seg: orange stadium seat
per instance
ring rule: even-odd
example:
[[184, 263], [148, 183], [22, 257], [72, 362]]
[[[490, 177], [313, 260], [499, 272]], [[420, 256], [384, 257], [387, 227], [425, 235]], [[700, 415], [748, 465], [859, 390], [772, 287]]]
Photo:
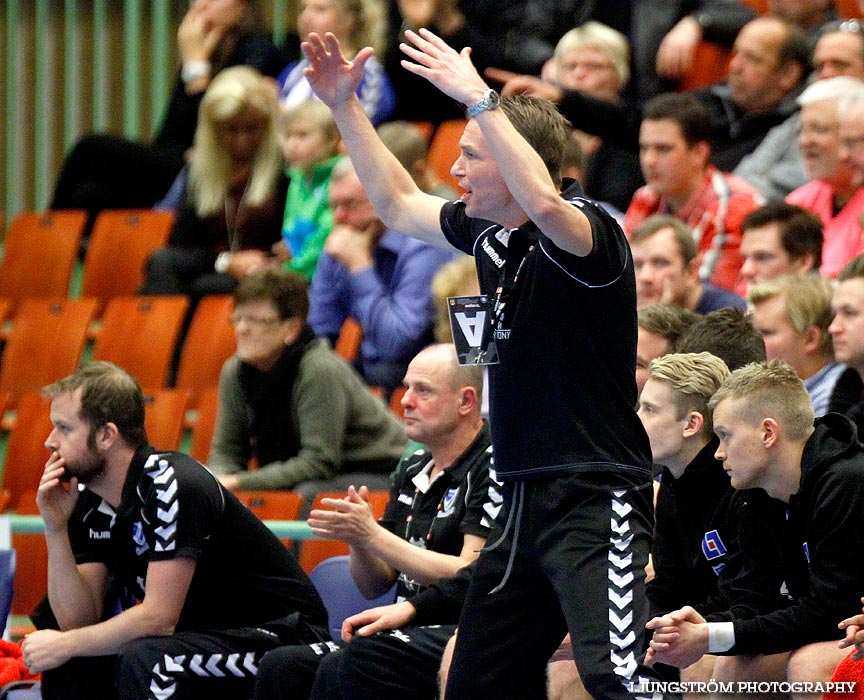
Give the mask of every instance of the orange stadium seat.
[[459, 191], [457, 179], [450, 174], [450, 169], [460, 154], [459, 145], [459, 140], [467, 122], [463, 119], [445, 121], [440, 124], [431, 141], [428, 155], [429, 161], [435, 175], [439, 180]]
[[401, 403], [403, 397], [406, 391], [406, 386], [397, 386], [390, 395], [389, 403], [389, 407], [392, 413], [401, 420], [404, 414], [404, 409]]
[[731, 50], [718, 44], [702, 41], [697, 46], [692, 66], [682, 78], [679, 83], [678, 89], [683, 91], [697, 89], [726, 79], [728, 75], [728, 69], [731, 56]]
[[341, 327], [339, 335], [335, 343], [334, 348], [335, 353], [344, 359], [347, 363], [353, 363], [358, 357], [363, 334], [363, 330], [358, 321], [352, 318], [346, 318]]
[[127, 297], [112, 298], [105, 309], [100, 330], [94, 346], [93, 359], [110, 361], [124, 369], [137, 379], [145, 393], [165, 388], [170, 364], [189, 302], [185, 296]]
[[9, 435], [4, 462], [2, 486], [3, 498], [8, 508], [17, 510], [22, 494], [38, 487], [39, 481], [49, 454], [44, 445], [52, 429], [50, 418], [50, 402], [37, 392], [22, 395], [18, 403], [15, 424]]
[[862, 13], [858, 0], [836, 0], [836, 5], [838, 13], [841, 17], [850, 18], [860, 18], [864, 17], [864, 13]]
[[[240, 490], [234, 493], [241, 502], [261, 520], [297, 520], [303, 503], [302, 497], [297, 492], [284, 490], [278, 491], [270, 491]], [[293, 550], [294, 544], [293, 540], [283, 538], [282, 542], [285, 546]]]
[[[29, 615], [47, 593], [47, 548], [44, 535], [40, 533], [12, 533], [12, 546], [16, 551], [16, 573], [13, 586], [13, 591], [12, 615]], [[36, 503], [36, 489], [31, 489], [22, 494], [16, 508], [17, 513], [23, 515], [38, 515]]]
[[86, 212], [79, 210], [49, 211], [44, 213], [28, 212], [20, 214], [13, 219], [5, 238], [3, 259], [0, 265], [0, 296], [17, 301], [26, 297], [64, 297], [68, 295], [71, 275], [78, 252], [81, 236], [87, 220]]
[[18, 313], [8, 337], [0, 365], [0, 391], [9, 392], [13, 402], [24, 393], [36, 391], [48, 384], [72, 373], [78, 366], [87, 341], [88, 327], [95, 315], [97, 303], [95, 299], [72, 300], [64, 298], [27, 298], [20, 303]]
[[174, 223], [174, 214], [166, 211], [128, 209], [103, 210], [96, 219], [83, 266], [82, 296], [98, 297], [104, 304], [109, 298], [135, 294], [144, 281], [144, 264], [152, 251], [166, 244]]
[[743, 4], [747, 5], [759, 14], [766, 14], [768, 11], [768, 0], [743, 0]]
[[223, 363], [236, 352], [236, 339], [230, 319], [233, 308], [233, 298], [229, 295], [205, 296], [197, 306], [184, 341], [177, 376], [176, 387], [190, 391], [192, 406], [196, 405], [200, 395], [206, 388], [217, 386]]
[[189, 394], [186, 390], [178, 389], [160, 389], [145, 397], [145, 426], [149, 443], [159, 450], [175, 450], [179, 449], [184, 427], [185, 416], [189, 401]]
[[218, 387], [211, 387], [201, 393], [197, 406], [197, 417], [194, 422], [190, 447], [190, 453], [192, 457], [203, 464], [206, 464], [214, 432], [218, 406]]

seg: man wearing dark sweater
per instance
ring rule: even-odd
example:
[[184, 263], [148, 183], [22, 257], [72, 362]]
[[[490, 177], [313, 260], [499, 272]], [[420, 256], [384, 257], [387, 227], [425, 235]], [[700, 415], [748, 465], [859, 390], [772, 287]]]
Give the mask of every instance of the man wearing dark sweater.
[[[703, 615], [731, 609], [735, 617], [750, 617], [785, 605], [780, 595], [782, 573], [776, 546], [785, 516], [779, 502], [733, 488], [721, 462], [715, 456], [719, 443], [712, 431], [712, 415], [707, 403], [730, 372], [722, 360], [708, 353], [670, 354], [652, 361], [640, 402], [639, 414], [650, 438], [655, 467], [661, 470], [656, 509], [655, 538], [652, 551], [654, 576], [646, 588], [653, 614], [658, 615], [690, 604]], [[701, 663], [682, 673], [682, 679], [710, 680], [715, 657], [706, 655]], [[743, 577], [746, 562], [758, 561], [758, 571], [751, 570]]]
[[646, 660], [687, 667], [706, 654], [726, 654], [715, 665], [714, 678], [719, 681], [827, 681], [847, 652], [836, 645], [841, 636], [836, 621], [853, 615], [859, 607], [864, 575], [854, 561], [864, 542], [864, 535], [853, 518], [864, 495], [864, 451], [851, 420], [831, 413], [813, 424], [813, 412], [806, 389], [791, 367], [776, 359], [763, 364], [752, 364], [733, 372], [710, 401], [720, 448], [716, 452], [736, 489], [758, 488], [789, 505], [781, 546], [785, 584], [792, 601], [790, 606], [746, 619], [737, 619], [729, 612], [715, 616], [710, 623], [690, 606], [650, 621], [647, 627], [655, 631]]
[[[800, 28], [778, 17], [760, 16], [747, 23], [740, 31], [735, 41], [728, 80], [691, 92], [695, 97], [709, 109], [716, 136], [713, 144], [712, 164], [722, 171], [733, 171], [741, 159], [756, 148], [771, 128], [781, 123], [799, 109], [795, 100], [809, 71], [810, 51], [806, 36]], [[574, 127], [615, 143], [637, 150], [641, 113], [629, 104], [593, 98], [575, 90], [564, 90], [532, 76], [516, 75], [503, 71], [495, 71], [489, 75], [496, 80], [506, 80], [502, 94], [529, 94], [552, 100]]]

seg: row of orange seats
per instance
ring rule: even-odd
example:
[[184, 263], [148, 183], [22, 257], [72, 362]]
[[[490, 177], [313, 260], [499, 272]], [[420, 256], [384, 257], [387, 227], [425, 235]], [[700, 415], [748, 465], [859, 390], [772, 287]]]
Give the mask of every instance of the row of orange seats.
[[[14, 317], [18, 300], [31, 297], [69, 297], [72, 277], [87, 219], [86, 212], [79, 210], [25, 212], [16, 216], [10, 223], [4, 241], [4, 253], [0, 269], [0, 296], [11, 301], [10, 312]], [[174, 223], [174, 216], [170, 211], [134, 210], [105, 210], [99, 214], [94, 224], [83, 263], [80, 296], [96, 298], [99, 302], [99, 311], [110, 298], [135, 294], [143, 281], [144, 263], [151, 252], [166, 243]]]

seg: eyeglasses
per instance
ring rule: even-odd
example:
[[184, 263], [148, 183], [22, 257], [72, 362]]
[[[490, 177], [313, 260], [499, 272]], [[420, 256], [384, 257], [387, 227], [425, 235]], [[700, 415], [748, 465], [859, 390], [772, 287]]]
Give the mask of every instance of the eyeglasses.
[[231, 324], [235, 327], [239, 326], [241, 322], [245, 321], [250, 326], [256, 328], [268, 328], [281, 323], [281, 319], [277, 317], [267, 317], [244, 314], [240, 314], [234, 313], [230, 318]]
[[341, 207], [348, 211], [352, 211], [357, 209], [367, 203], [367, 201], [359, 198], [351, 198], [347, 199], [331, 199], [329, 202], [330, 209], [334, 211]]
[[842, 20], [837, 20], [824, 24], [820, 32], [820, 37], [830, 33], [838, 32], [845, 33], [857, 33], [864, 36], [864, 22], [857, 19], [846, 19]]
[[860, 135], [856, 137], [844, 137], [840, 139], [841, 147], [848, 151], [856, 151], [864, 145], [864, 135]]

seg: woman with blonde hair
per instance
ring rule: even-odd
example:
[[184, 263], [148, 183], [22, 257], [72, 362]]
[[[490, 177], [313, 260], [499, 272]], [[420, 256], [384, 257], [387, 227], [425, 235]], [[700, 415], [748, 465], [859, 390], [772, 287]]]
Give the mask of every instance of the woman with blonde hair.
[[67, 156], [57, 180], [50, 208], [87, 208], [93, 217], [103, 208], [150, 207], [163, 196], [183, 166], [195, 134], [199, 105], [209, 84], [223, 69], [246, 64], [274, 78], [286, 64], [284, 54], [275, 46], [264, 24], [259, 0], [192, 0], [178, 28], [177, 44], [180, 66], [163, 121], [152, 142], [143, 143], [112, 134], [88, 134], [81, 139]]
[[[364, 110], [375, 125], [387, 120], [395, 110], [395, 93], [386, 72], [376, 56], [383, 55], [386, 12], [380, 0], [301, 0], [297, 26], [298, 34], [302, 41], [312, 32], [322, 35], [330, 31], [337, 37], [345, 56], [353, 57], [359, 50], [371, 45], [377, 53], [366, 62], [364, 75], [357, 89], [357, 93]], [[280, 89], [279, 100], [282, 107], [291, 107], [315, 98], [303, 71], [308, 64], [304, 59], [287, 66], [278, 79]]]
[[287, 187], [277, 143], [276, 127], [277, 109], [276, 99], [270, 82], [253, 68], [239, 66], [223, 70], [210, 84], [201, 104], [191, 160], [172, 189], [178, 192], [178, 219], [168, 245], [154, 252], [148, 261], [142, 294], [187, 294], [195, 301], [202, 295], [232, 293], [237, 281], [253, 270], [269, 264], [271, 246], [281, 238], [281, 227]]

